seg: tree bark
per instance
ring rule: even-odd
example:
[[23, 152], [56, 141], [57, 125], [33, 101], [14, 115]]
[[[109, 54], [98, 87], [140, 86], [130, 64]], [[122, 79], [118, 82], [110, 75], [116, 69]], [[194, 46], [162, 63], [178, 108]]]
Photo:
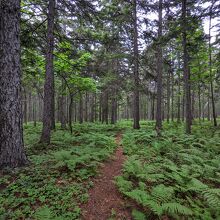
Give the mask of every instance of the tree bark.
[[213, 84], [212, 75], [212, 57], [211, 42], [211, 22], [212, 18], [211, 15], [211, 11], [210, 13], [209, 28], [209, 66], [210, 82], [211, 97], [212, 109], [212, 114], [213, 118], [214, 126], [217, 126], [216, 113], [215, 107], [214, 92]]
[[140, 119], [139, 104], [139, 58], [138, 43], [138, 39], [137, 20], [137, 4], [136, 0], [133, 0], [133, 20], [134, 18], [133, 29], [134, 34], [133, 38], [134, 62], [134, 100], [134, 119], [133, 128], [136, 129], [140, 129], [140, 125], [139, 123]]
[[170, 116], [170, 72], [168, 69], [167, 76], [167, 121], [169, 124]]
[[181, 84], [180, 69], [180, 58], [178, 53], [178, 73], [177, 71], [178, 75], [178, 92], [177, 107], [177, 122], [180, 123], [180, 118], [181, 110], [180, 112], [181, 108]]
[[24, 118], [24, 122], [26, 125], [28, 121], [27, 112], [28, 107], [27, 96], [26, 90], [24, 88], [24, 99], [23, 103], [24, 107], [23, 118]]
[[79, 123], [82, 124], [83, 122], [83, 95], [80, 93], [79, 107]]
[[25, 154], [23, 141], [22, 118], [21, 91], [21, 78], [20, 55], [20, 36], [19, 38], [20, 30], [20, 0], [8, 0], [1, 2], [0, 8], [0, 169], [4, 168], [9, 167], [13, 168], [21, 166], [26, 165], [28, 161]]
[[187, 25], [186, 14], [187, 4], [186, 6], [187, 0], [182, 0], [182, 20], [183, 24], [182, 29], [182, 35], [183, 55], [183, 59], [184, 63], [183, 66], [184, 74], [185, 92], [185, 105], [186, 123], [186, 132], [187, 134], [191, 134], [191, 126], [192, 122], [191, 111], [191, 97], [190, 78], [189, 59], [188, 51], [187, 46]]
[[162, 98], [163, 92], [162, 83], [163, 65], [163, 55], [161, 43], [162, 31], [162, 0], [159, 0], [159, 12], [158, 10], [159, 15], [159, 19], [158, 38], [158, 42], [159, 42], [157, 46], [157, 59], [158, 63], [157, 70], [157, 101], [156, 118], [156, 130], [158, 135], [160, 135], [162, 127]]
[[68, 122], [71, 135], [73, 133], [72, 122], [72, 115], [73, 101], [73, 94], [70, 94], [69, 110], [69, 121]]
[[113, 96], [111, 102], [111, 124], [115, 124], [117, 119], [117, 104], [116, 95], [116, 91], [113, 87], [112, 95], [113, 93]]
[[43, 127], [40, 142], [50, 144], [51, 129], [53, 125], [54, 115], [54, 79], [53, 60], [54, 40], [54, 27], [55, 7], [55, 0], [49, 0], [48, 10], [48, 14], [47, 41], [46, 63], [46, 73], [44, 89], [44, 99], [43, 120]]

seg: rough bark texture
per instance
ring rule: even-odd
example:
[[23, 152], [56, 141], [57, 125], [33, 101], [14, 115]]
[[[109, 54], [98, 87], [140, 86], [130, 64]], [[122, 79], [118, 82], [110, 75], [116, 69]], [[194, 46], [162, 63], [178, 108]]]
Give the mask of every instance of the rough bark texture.
[[47, 143], [49, 144], [50, 142], [51, 129], [53, 125], [53, 121], [54, 112], [53, 114], [54, 107], [53, 109], [54, 103], [54, 79], [53, 64], [53, 60], [54, 40], [54, 27], [55, 7], [55, 0], [49, 0], [48, 15], [47, 39], [47, 43], [46, 64], [46, 75], [44, 89], [44, 100], [43, 121], [43, 128], [40, 142]]
[[214, 92], [213, 84], [212, 73], [212, 56], [211, 41], [211, 29], [212, 27], [211, 22], [212, 18], [211, 16], [211, 12], [210, 10], [210, 14], [209, 29], [209, 66], [210, 82], [211, 97], [212, 107], [212, 114], [213, 118], [214, 126], [217, 126], [216, 113], [215, 107]]
[[139, 104], [139, 66], [138, 59], [139, 61], [138, 43], [138, 39], [137, 20], [137, 4], [136, 0], [133, 0], [133, 11], [134, 21], [133, 28], [134, 34], [133, 38], [134, 60], [134, 121], [133, 128], [135, 129], [139, 129], [140, 127], [139, 120], [140, 122]]
[[[163, 63], [163, 56], [161, 44], [158, 44], [157, 53], [157, 59], [158, 63], [157, 70], [157, 99], [156, 118], [156, 130], [158, 134], [159, 136], [162, 128], [162, 88], [162, 81]], [[161, 41], [162, 33], [162, 0], [159, 0], [159, 21], [158, 36], [159, 42]]]
[[22, 121], [21, 91], [21, 81], [20, 58], [20, 40], [19, 36], [20, 28], [20, 0], [9, 0], [1, 2], [0, 7], [0, 168], [9, 167], [13, 167], [11, 168], [22, 166], [27, 163], [27, 159], [24, 150], [23, 140]]
[[183, 38], [182, 45], [183, 43], [183, 60], [184, 62], [183, 67], [184, 74], [185, 92], [185, 107], [186, 125], [186, 133], [190, 134], [191, 132], [192, 117], [191, 116], [191, 97], [190, 78], [189, 59], [189, 57], [187, 47], [187, 36], [186, 29], [187, 25], [186, 16], [186, 0], [182, 0], [182, 17], [183, 25], [182, 30], [183, 30], [182, 34]]

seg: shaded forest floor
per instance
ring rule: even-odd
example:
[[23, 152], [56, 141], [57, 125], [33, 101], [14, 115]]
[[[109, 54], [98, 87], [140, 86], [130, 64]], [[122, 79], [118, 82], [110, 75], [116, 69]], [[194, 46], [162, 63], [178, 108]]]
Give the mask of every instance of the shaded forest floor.
[[129, 209], [127, 209], [125, 201], [122, 197], [117, 188], [114, 182], [116, 176], [122, 175], [122, 165], [125, 160], [125, 156], [123, 154], [123, 150], [120, 145], [121, 139], [121, 135], [119, 132], [116, 137], [116, 141], [117, 147], [116, 151], [101, 167], [100, 172], [99, 170], [100, 175], [93, 180], [94, 185], [89, 192], [89, 199], [87, 203], [82, 206], [82, 215], [83, 219], [88, 220], [86, 219], [93, 220], [100, 220], [113, 218], [116, 219], [125, 219], [129, 220], [132, 219]]
[[26, 149], [31, 162], [30, 166], [15, 171], [7, 170], [0, 173], [0, 219], [53, 219], [57, 220], [90, 219], [133, 219], [137, 220], [148, 219], [178, 219], [184, 217], [188, 219], [219, 219], [220, 212], [220, 128], [214, 129], [208, 121], [201, 124], [196, 121], [193, 126], [193, 133], [189, 136], [185, 135], [183, 124], [172, 123], [164, 125], [163, 137], [158, 138], [154, 130], [154, 122], [150, 121], [141, 123], [142, 128], [137, 131], [132, 129], [132, 121], [123, 121], [115, 125], [107, 125], [86, 123], [81, 125], [75, 123], [73, 134], [59, 129], [53, 132], [51, 145], [47, 146], [38, 143], [41, 130], [40, 123], [35, 128], [32, 124], [24, 125]]

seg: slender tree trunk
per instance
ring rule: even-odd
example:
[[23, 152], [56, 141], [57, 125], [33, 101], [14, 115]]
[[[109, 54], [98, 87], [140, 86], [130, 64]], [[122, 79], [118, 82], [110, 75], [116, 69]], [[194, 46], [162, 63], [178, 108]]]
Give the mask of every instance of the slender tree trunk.
[[44, 89], [44, 100], [43, 121], [43, 127], [40, 142], [46, 143], [50, 144], [51, 129], [53, 125], [53, 115], [54, 107], [53, 109], [54, 103], [54, 79], [53, 60], [54, 40], [54, 27], [55, 7], [55, 0], [49, 0], [48, 13], [48, 17], [47, 38], [47, 43], [46, 64], [46, 75]]
[[134, 98], [134, 119], [133, 128], [135, 129], [139, 129], [140, 127], [139, 121], [140, 121], [139, 102], [139, 58], [138, 43], [138, 39], [137, 20], [137, 4], [136, 0], [133, 0], [133, 16], [134, 20], [133, 27], [134, 34], [133, 38], [134, 52]]
[[216, 113], [215, 107], [214, 92], [213, 84], [212, 75], [212, 55], [211, 40], [211, 21], [212, 17], [211, 16], [211, 11], [210, 14], [209, 29], [209, 66], [210, 82], [211, 97], [212, 109], [212, 114], [214, 125], [215, 126], [217, 126]]
[[151, 115], [151, 119], [154, 120], [155, 118], [155, 98], [153, 94], [152, 96], [152, 102]]
[[171, 119], [173, 123], [174, 120], [174, 73], [171, 69]]
[[162, 32], [162, 0], [159, 0], [159, 12], [158, 10], [159, 16], [159, 22], [158, 35], [158, 39], [159, 43], [157, 46], [157, 63], [158, 61], [157, 68], [157, 101], [156, 118], [156, 130], [158, 135], [160, 135], [162, 127], [162, 99], [163, 91], [162, 84], [163, 66], [163, 55], [161, 42]]
[[169, 124], [170, 116], [170, 72], [168, 69], [167, 76], [167, 121]]
[[34, 127], [36, 127], [36, 119], [37, 121], [36, 116], [36, 112], [37, 114], [36, 109], [37, 111], [36, 106], [36, 97], [34, 94], [33, 99], [33, 108], [32, 106], [33, 111], [33, 115]]
[[179, 53], [178, 56], [178, 93], [177, 108], [177, 122], [180, 123], [180, 119], [181, 115], [180, 117], [181, 111], [181, 84], [180, 69], [180, 62]]
[[113, 96], [111, 102], [111, 124], [115, 124], [117, 119], [116, 120], [117, 114], [117, 107], [116, 96], [116, 92], [114, 88], [112, 92], [113, 94]]
[[185, 117], [185, 91], [183, 91], [184, 95], [183, 93], [182, 100], [182, 120], [184, 123]]
[[27, 112], [28, 107], [27, 96], [26, 90], [24, 88], [24, 103], [23, 101], [24, 105], [24, 118], [23, 116], [24, 120], [24, 122], [26, 125], [28, 121]]
[[71, 135], [73, 133], [72, 122], [72, 116], [73, 102], [73, 96], [71, 93], [70, 95], [69, 110], [69, 124], [68, 122], [70, 131]]
[[199, 82], [198, 87], [198, 95], [199, 109], [198, 115], [199, 117], [199, 121], [201, 121], [201, 86]]
[[7, 167], [13, 167], [11, 168], [22, 166], [27, 164], [27, 158], [25, 154], [23, 141], [22, 118], [21, 91], [21, 79], [20, 56], [20, 37], [19, 39], [20, 31], [20, 0], [9, 0], [5, 1], [1, 1], [0, 8], [0, 169]]
[[187, 0], [182, 0], [182, 18], [183, 22], [182, 33], [183, 38], [182, 42], [183, 46], [183, 59], [184, 63], [183, 66], [184, 74], [185, 92], [185, 105], [186, 123], [186, 132], [187, 134], [191, 134], [191, 125], [192, 123], [191, 118], [192, 120], [191, 113], [191, 97], [190, 78], [189, 59], [189, 58], [187, 46], [187, 27], [186, 10], [187, 6], [186, 5]]
[[89, 102], [88, 98], [88, 94], [86, 91], [85, 98], [85, 103], [84, 101], [85, 105], [85, 113], [84, 118], [86, 123], [88, 120], [88, 100]]
[[96, 123], [97, 120], [97, 95], [95, 92], [94, 97], [94, 119]]
[[103, 100], [104, 98], [102, 105], [103, 103], [102, 110], [102, 123], [106, 122], [104, 123], [108, 124], [108, 92], [109, 91], [105, 90], [103, 96]]
[[65, 110], [65, 97], [62, 93], [60, 99], [60, 115], [61, 129], [65, 129], [64, 130], [66, 129], [66, 125]]
[[99, 122], [102, 122], [102, 99], [103, 95], [104, 94], [100, 93], [99, 100]]
[[202, 104], [203, 108], [202, 109], [202, 113], [203, 123], [205, 120], [205, 95], [203, 92], [202, 99]]
[[28, 96], [28, 112], [27, 110], [28, 114], [28, 121], [31, 122], [32, 120], [32, 96], [31, 91]]
[[210, 96], [209, 98], [210, 92], [210, 87], [209, 85], [208, 91], [207, 104], [208, 102], [207, 109], [207, 120], [210, 121], [211, 120], [210, 117]]
[[195, 114], [195, 92], [194, 87], [193, 85], [192, 94], [192, 106], [191, 104], [192, 108], [191, 120], [194, 120]]

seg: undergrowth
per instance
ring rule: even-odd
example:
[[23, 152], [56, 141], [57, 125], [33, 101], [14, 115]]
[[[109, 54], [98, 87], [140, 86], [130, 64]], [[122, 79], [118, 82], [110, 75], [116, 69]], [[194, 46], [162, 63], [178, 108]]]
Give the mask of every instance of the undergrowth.
[[49, 146], [38, 144], [39, 137], [41, 132], [41, 126], [39, 123], [36, 128], [29, 124], [24, 126], [25, 140], [25, 146], [31, 163], [28, 167], [12, 171], [8, 170], [1, 174], [0, 179], [0, 219], [37, 219], [41, 220], [58, 219], [67, 220], [80, 219], [80, 210], [79, 205], [87, 201], [88, 197], [87, 191], [93, 184], [89, 177], [96, 175], [97, 167], [100, 162], [108, 158], [113, 152], [116, 146], [114, 136], [121, 127], [111, 125], [89, 124], [80, 125], [76, 124], [72, 136], [68, 131], [58, 130], [53, 132], [51, 144]]
[[208, 219], [220, 219], [220, 130], [216, 129], [205, 123], [202, 126], [198, 124], [193, 126], [193, 134], [188, 136], [184, 134], [184, 130], [183, 126], [174, 123], [170, 125], [164, 124], [163, 137], [157, 137], [152, 128], [152, 123], [148, 123], [140, 131], [127, 130], [123, 137], [123, 146], [128, 158], [123, 167], [123, 175], [118, 177], [116, 181], [120, 191], [127, 197], [135, 201], [143, 208], [142, 212], [136, 211], [133, 212], [134, 219]]

